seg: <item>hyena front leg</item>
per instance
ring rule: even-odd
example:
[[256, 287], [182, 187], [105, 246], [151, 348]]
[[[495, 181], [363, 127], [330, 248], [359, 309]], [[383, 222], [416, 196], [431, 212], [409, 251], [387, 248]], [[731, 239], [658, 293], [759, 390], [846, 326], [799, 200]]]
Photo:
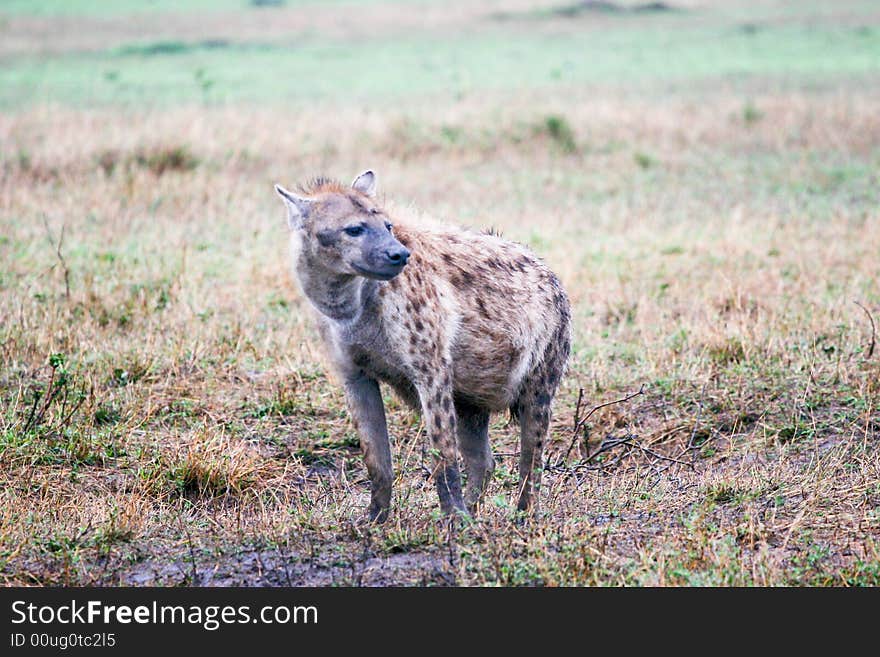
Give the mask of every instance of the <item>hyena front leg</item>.
[[487, 485], [491, 479], [495, 466], [494, 459], [490, 445], [488, 431], [490, 416], [489, 411], [461, 402], [456, 402], [455, 406], [457, 417], [458, 445], [464, 459], [467, 481], [465, 499], [469, 512], [475, 513], [482, 500]]
[[421, 403], [426, 430], [434, 456], [434, 467], [433, 472], [442, 511], [447, 515], [457, 512], [463, 515], [467, 513], [462, 497], [461, 482], [455, 436], [457, 420], [453, 401], [452, 378], [450, 372], [440, 372], [432, 383], [417, 386]]
[[386, 520], [389, 512], [393, 477], [390, 448], [383, 402], [378, 383], [361, 372], [345, 381], [346, 400], [358, 433], [365, 462], [371, 482], [371, 501], [368, 512], [368, 520], [382, 523]]

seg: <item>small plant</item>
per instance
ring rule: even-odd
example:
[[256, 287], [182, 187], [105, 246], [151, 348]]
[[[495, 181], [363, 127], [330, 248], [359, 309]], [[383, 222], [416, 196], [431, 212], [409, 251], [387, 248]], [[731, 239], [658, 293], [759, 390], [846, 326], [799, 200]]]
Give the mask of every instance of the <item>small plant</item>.
[[98, 165], [105, 175], [109, 176], [113, 174], [122, 159], [119, 150], [110, 149], [102, 152], [98, 155], [97, 160]]
[[168, 306], [171, 300], [171, 295], [169, 289], [165, 287], [160, 288], [156, 302], [155, 309], [159, 311], [165, 310]]
[[827, 546], [813, 543], [804, 551], [799, 552], [791, 559], [792, 572], [795, 582], [805, 583], [813, 586], [822, 585], [826, 586], [834, 584], [834, 575], [828, 568], [828, 562], [830, 551]]
[[141, 167], [149, 170], [158, 176], [171, 171], [182, 172], [191, 171], [199, 165], [199, 160], [185, 144], [175, 146], [167, 146], [141, 150], [136, 153], [133, 158], [134, 163]]
[[745, 104], [743, 108], [742, 115], [743, 120], [746, 125], [750, 125], [756, 123], [762, 119], [765, 114], [760, 110], [750, 101]]
[[440, 130], [441, 137], [450, 144], [456, 144], [462, 141], [465, 132], [460, 127], [451, 125], [443, 125]]
[[574, 132], [571, 126], [565, 117], [558, 115], [549, 115], [544, 119], [543, 130], [558, 146], [565, 153], [571, 154], [577, 152], [577, 145]]
[[[53, 353], [48, 356], [49, 378], [46, 383], [36, 382], [30, 389], [31, 403], [25, 420], [18, 430], [23, 434], [33, 431], [57, 432], [70, 425], [73, 416], [87, 398], [84, 388], [75, 389], [71, 384], [71, 374], [67, 366], [67, 356], [62, 353]], [[43, 429], [46, 424], [49, 428]]]
[[276, 388], [274, 397], [260, 404], [253, 408], [246, 410], [246, 416], [257, 419], [267, 417], [281, 417], [290, 416], [303, 411], [301, 404], [297, 396], [297, 385], [294, 379], [291, 384], [280, 383]]
[[136, 381], [137, 379], [136, 375], [133, 375], [129, 370], [117, 367], [113, 369], [112, 380], [115, 385], [120, 387], [128, 385]]
[[707, 354], [710, 360], [719, 365], [726, 365], [734, 363], [740, 363], [746, 360], [746, 354], [745, 347], [741, 340], [734, 338], [729, 338], [721, 342], [709, 345], [707, 348]]
[[794, 442], [808, 438], [814, 434], [812, 427], [798, 420], [780, 428], [776, 433], [776, 437], [779, 442], [784, 443]]
[[110, 405], [100, 405], [95, 412], [93, 418], [96, 425], [104, 425], [115, 424], [121, 420], [121, 415], [118, 409]]
[[271, 293], [267, 301], [267, 306], [271, 309], [283, 313], [289, 310], [290, 305], [288, 300], [283, 296], [276, 293]]
[[194, 438], [188, 445], [173, 456], [160, 455], [147, 467], [141, 467], [139, 475], [153, 493], [211, 498], [229, 495], [241, 495], [258, 481], [261, 468], [260, 461], [251, 453], [247, 444], [236, 442], [224, 435], [212, 437], [201, 435]]
[[214, 79], [209, 78], [205, 70], [200, 67], [195, 73], [195, 80], [203, 95], [203, 99], [207, 101], [210, 90], [214, 87], [215, 83]]
[[640, 168], [644, 169], [648, 169], [652, 167], [656, 164], [656, 160], [650, 155], [642, 152], [636, 152], [634, 155], [634, 161]]
[[841, 579], [844, 584], [848, 586], [871, 587], [876, 587], [880, 586], [880, 561], [874, 560], [870, 561], [857, 560], [852, 566], [841, 573]]
[[721, 504], [727, 504], [738, 501], [742, 497], [742, 492], [736, 487], [731, 484], [725, 483], [709, 486], [706, 491], [706, 498], [709, 502]]

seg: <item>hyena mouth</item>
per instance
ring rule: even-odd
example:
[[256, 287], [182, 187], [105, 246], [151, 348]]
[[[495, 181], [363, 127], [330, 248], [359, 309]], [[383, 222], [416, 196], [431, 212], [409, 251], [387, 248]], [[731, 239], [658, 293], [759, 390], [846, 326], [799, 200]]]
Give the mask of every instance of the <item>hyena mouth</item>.
[[385, 281], [393, 279], [404, 269], [405, 265], [393, 266], [387, 266], [381, 269], [367, 269], [352, 263], [351, 265], [353, 269], [363, 276], [368, 278]]

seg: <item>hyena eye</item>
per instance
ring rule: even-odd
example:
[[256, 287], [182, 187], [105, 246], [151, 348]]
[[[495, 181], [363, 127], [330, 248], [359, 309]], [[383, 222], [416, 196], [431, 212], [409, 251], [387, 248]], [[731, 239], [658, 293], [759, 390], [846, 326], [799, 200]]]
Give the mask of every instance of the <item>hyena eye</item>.
[[363, 234], [365, 230], [363, 226], [356, 225], [358, 226], [349, 226], [344, 229], [345, 233], [350, 236], [355, 237], [359, 236]]
[[392, 230], [393, 226], [391, 223], [386, 222], [385, 225], [386, 229], [390, 232]]

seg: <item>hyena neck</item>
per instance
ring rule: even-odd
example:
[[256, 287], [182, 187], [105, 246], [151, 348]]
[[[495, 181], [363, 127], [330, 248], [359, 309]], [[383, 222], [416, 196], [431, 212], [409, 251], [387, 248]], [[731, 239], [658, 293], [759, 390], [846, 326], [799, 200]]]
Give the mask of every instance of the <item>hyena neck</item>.
[[329, 271], [302, 254], [296, 263], [296, 272], [303, 292], [319, 312], [331, 319], [342, 322], [354, 322], [360, 318], [373, 295], [376, 282], [357, 276]]

